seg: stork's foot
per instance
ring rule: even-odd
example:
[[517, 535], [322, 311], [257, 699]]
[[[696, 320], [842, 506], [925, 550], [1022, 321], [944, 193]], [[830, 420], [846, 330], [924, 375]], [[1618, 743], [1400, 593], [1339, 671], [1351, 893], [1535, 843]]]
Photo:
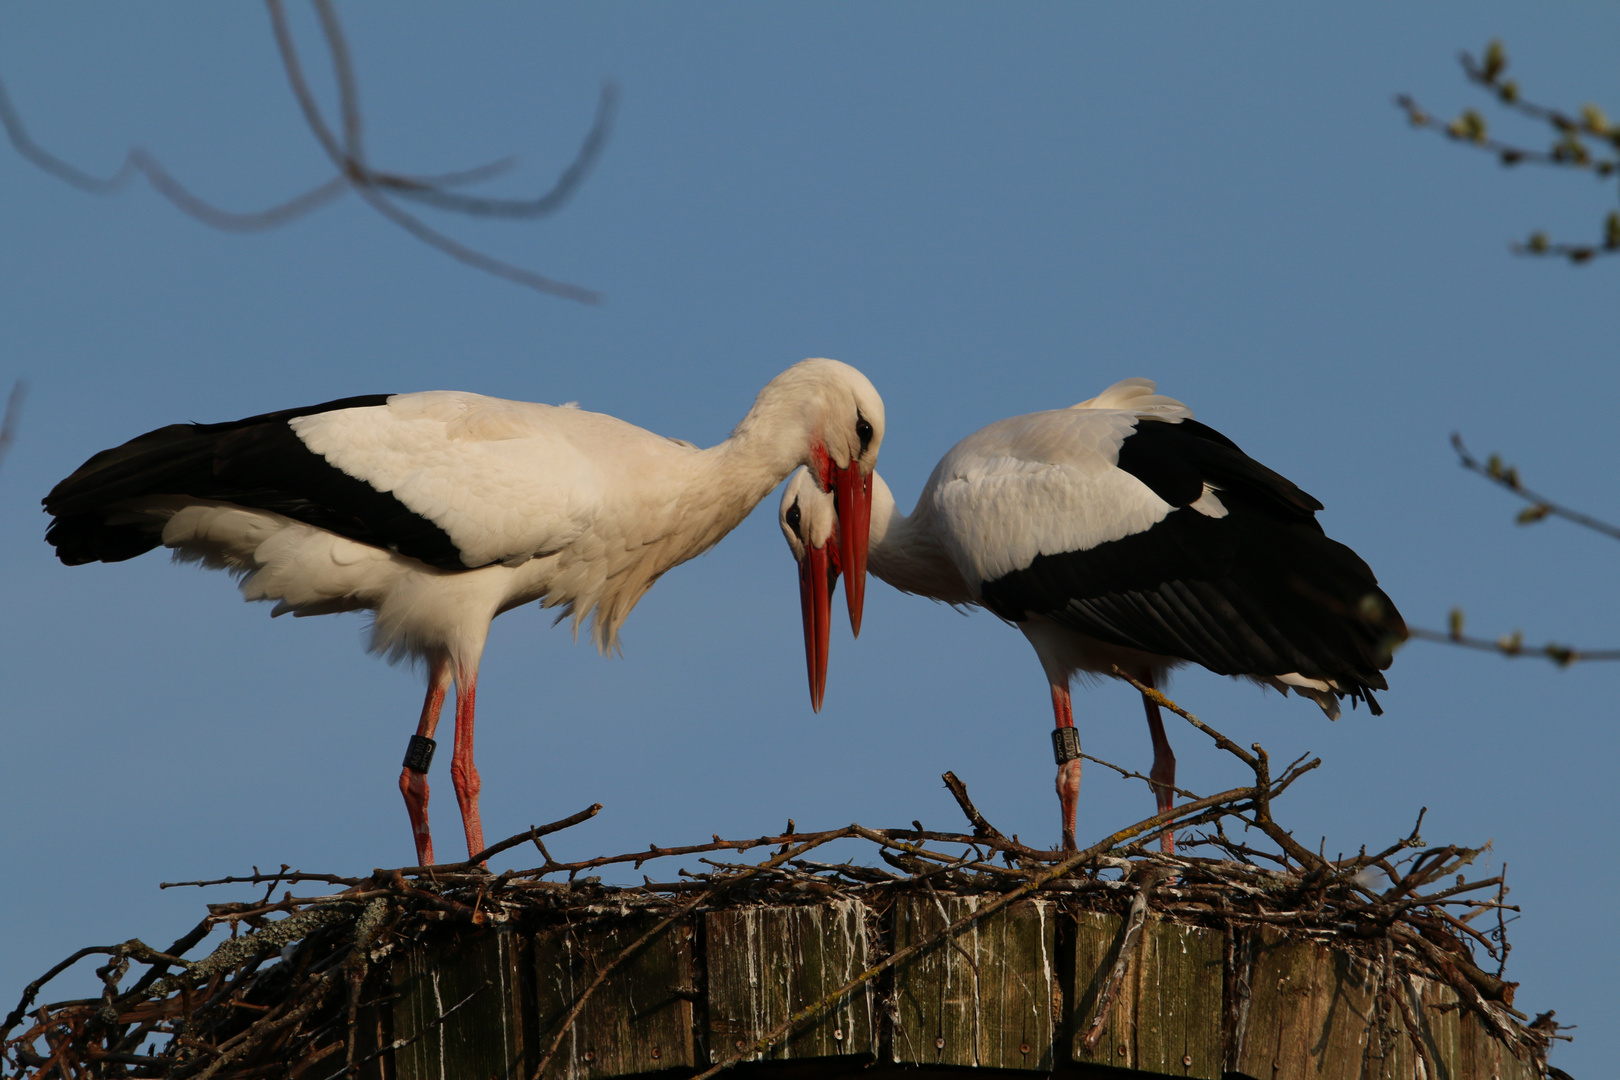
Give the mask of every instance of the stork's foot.
[[1063, 851], [1066, 853], [1074, 853], [1078, 851], [1074, 830], [1069, 827], [1065, 827], [1063, 831]]

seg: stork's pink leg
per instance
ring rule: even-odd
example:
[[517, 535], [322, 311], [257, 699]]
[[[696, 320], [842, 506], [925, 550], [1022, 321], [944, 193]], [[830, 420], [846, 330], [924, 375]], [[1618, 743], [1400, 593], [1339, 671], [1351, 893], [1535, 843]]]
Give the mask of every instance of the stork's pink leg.
[[1056, 789], [1061, 804], [1063, 845], [1066, 851], [1077, 851], [1075, 836], [1078, 794], [1081, 778], [1080, 742], [1073, 721], [1071, 700], [1067, 685], [1052, 683], [1051, 690], [1056, 726], [1053, 735], [1054, 756], [1058, 765]]
[[433, 660], [430, 666], [427, 691], [419, 724], [406, 758], [399, 782], [411, 822], [418, 863], [425, 866], [433, 864], [433, 851], [427, 809], [430, 794], [426, 776], [433, 749], [432, 737], [437, 726], [451, 678], [449, 658]]
[[461, 811], [468, 847], [469, 858], [485, 848], [478, 804], [481, 781], [474, 762], [474, 719], [476, 692], [476, 670], [457, 672], [456, 727], [451, 772]]
[[[1154, 760], [1149, 776], [1156, 799], [1158, 810], [1162, 815], [1173, 807], [1176, 770], [1176, 760], [1165, 731], [1159, 705], [1144, 694], [1143, 701], [1154, 750]], [[1167, 853], [1174, 853], [1174, 830], [1165, 832], [1161, 838], [1161, 849]], [[1153, 687], [1152, 671], [1144, 671], [1138, 678], [1143, 684]]]

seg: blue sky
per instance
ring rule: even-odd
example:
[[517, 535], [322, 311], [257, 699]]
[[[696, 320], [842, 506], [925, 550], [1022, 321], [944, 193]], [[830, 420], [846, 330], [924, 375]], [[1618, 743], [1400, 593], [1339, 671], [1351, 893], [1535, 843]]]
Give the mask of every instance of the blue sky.
[[[621, 120], [597, 171], [565, 212], [535, 224], [430, 219], [481, 250], [606, 293], [599, 308], [535, 295], [434, 254], [351, 198], [277, 232], [242, 237], [206, 230], [139, 185], [108, 199], [73, 191], [0, 147], [0, 379], [31, 383], [19, 440], [0, 472], [6, 618], [0, 628], [6, 753], [0, 756], [0, 855], [21, 884], [0, 897], [0, 993], [8, 994], [80, 945], [138, 937], [163, 945], [197, 920], [207, 896], [155, 884], [282, 864], [350, 873], [411, 858], [395, 776], [421, 698], [418, 678], [363, 656], [359, 617], [272, 621], [223, 578], [150, 556], [115, 566], [62, 568], [43, 544], [39, 497], [91, 453], [166, 422], [220, 420], [352, 394], [447, 388], [587, 406], [705, 445], [723, 438], [768, 378], [802, 356], [829, 355], [859, 366], [884, 394], [889, 421], [880, 468], [905, 505], [951, 443], [993, 419], [1077, 401], [1140, 374], [1326, 503], [1325, 527], [1366, 557], [1411, 622], [1435, 627], [1459, 603], [1476, 631], [1615, 646], [1613, 542], [1557, 522], [1517, 529], [1512, 501], [1456, 467], [1449, 433], [1518, 463], [1529, 482], [1597, 514], [1620, 518], [1612, 461], [1620, 382], [1613, 327], [1619, 260], [1583, 268], [1511, 257], [1506, 242], [1536, 229], [1591, 237], [1614, 196], [1585, 178], [1497, 166], [1406, 125], [1391, 96], [1406, 90], [1443, 115], [1477, 102], [1453, 57], [1503, 37], [1525, 90], [1555, 103], [1620, 102], [1620, 11], [1602, 6], [1160, 7], [897, 5], [490, 5], [459, 9], [344, 6], [375, 164], [414, 173], [454, 169], [517, 152], [522, 167], [492, 187], [515, 195], [547, 186], [586, 129], [603, 78], [623, 86]], [[1045, 844], [1057, 841], [1045, 682], [1025, 641], [983, 612], [968, 617], [872, 584], [862, 640], [836, 630], [826, 708], [808, 709], [794, 574], [769, 500], [714, 552], [667, 575], [627, 622], [624, 658], [606, 662], [533, 609], [500, 619], [482, 670], [479, 747], [486, 831], [497, 838], [601, 800], [604, 813], [553, 846], [575, 854], [846, 822], [956, 824], [938, 774], [954, 768], [999, 827]], [[1389, 842], [1427, 805], [1430, 842], [1493, 842], [1525, 914], [1511, 927], [1520, 1006], [1582, 1027], [1553, 1063], [1592, 1076], [1619, 1053], [1616, 930], [1614, 860], [1591, 856], [1617, 818], [1612, 667], [1548, 668], [1415, 643], [1397, 657], [1382, 719], [1357, 712], [1329, 725], [1314, 706], [1196, 671], [1177, 676], [1171, 694], [1214, 725], [1285, 760], [1309, 749], [1325, 764], [1278, 809], [1299, 835], [1343, 851]], [[87, 170], [109, 173], [137, 142], [199, 192], [232, 209], [266, 206], [328, 175], [287, 89], [261, 8], [193, 5], [0, 7], [0, 74], [38, 141]], [[1127, 687], [1076, 692], [1085, 750], [1140, 769], [1151, 760], [1145, 725]], [[1081, 795], [1081, 833], [1099, 834], [1151, 812], [1150, 794], [1091, 768]], [[1242, 776], [1192, 730], [1171, 728], [1185, 786], [1216, 791]], [[440, 843], [457, 838], [447, 769], [435, 772]], [[294, 12], [318, 86], [328, 89], [308, 11]]]

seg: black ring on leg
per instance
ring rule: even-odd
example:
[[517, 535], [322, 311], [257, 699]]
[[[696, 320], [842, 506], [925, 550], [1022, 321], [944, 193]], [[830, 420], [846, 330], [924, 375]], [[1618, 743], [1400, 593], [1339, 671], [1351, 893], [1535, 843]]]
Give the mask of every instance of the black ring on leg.
[[1080, 741], [1077, 729], [1071, 726], [1057, 727], [1052, 733], [1052, 742], [1055, 763], [1060, 766], [1081, 757]]
[[431, 738], [412, 734], [403, 763], [404, 768], [420, 774], [426, 774], [429, 770], [436, 748], [436, 741]]

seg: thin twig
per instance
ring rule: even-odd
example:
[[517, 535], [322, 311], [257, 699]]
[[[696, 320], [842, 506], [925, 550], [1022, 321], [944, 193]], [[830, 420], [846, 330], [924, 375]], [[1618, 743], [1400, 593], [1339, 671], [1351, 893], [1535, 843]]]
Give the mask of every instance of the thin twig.
[[431, 874], [438, 875], [478, 867], [492, 857], [517, 846], [566, 829], [590, 819], [600, 812], [603, 804], [595, 803], [581, 811], [542, 826], [534, 826], [486, 848], [466, 860], [453, 863], [406, 867], [391, 871], [377, 870], [375, 874], [398, 873], [413, 875]]
[[27, 387], [25, 382], [19, 378], [14, 384], [8, 396], [2, 420], [0, 420], [0, 463], [2, 463], [16, 439], [23, 401], [26, 396]]
[[[667, 928], [724, 889], [734, 885], [756, 873], [776, 867], [838, 837], [833, 835], [827, 836], [796, 845], [749, 870], [726, 879], [682, 905], [674, 912], [656, 924], [599, 971], [575, 1001], [560, 1023], [558, 1029], [532, 1075], [534, 1080], [539, 1080], [574, 1024], [585, 1004], [599, 987], [618, 969]], [[853, 835], [852, 828], [835, 831], [844, 836]]]
[[1160, 877], [1151, 871], [1144, 873], [1132, 902], [1124, 929], [1117, 957], [1098, 999], [1094, 1019], [1083, 1039], [1083, 1044], [1088, 1053], [1094, 1052], [1106, 1026], [1117, 994], [1128, 970], [1135, 946], [1146, 920], [1149, 898]]
[[1605, 662], [1620, 661], [1620, 649], [1583, 649], [1552, 642], [1541, 645], [1525, 646], [1519, 634], [1507, 635], [1494, 640], [1469, 636], [1460, 633], [1444, 632], [1418, 627], [1410, 627], [1411, 638], [1497, 654], [1509, 658], [1528, 658], [1545, 659], [1561, 667], [1580, 662]]
[[1521, 514], [1520, 523], [1528, 524], [1547, 516], [1559, 517], [1614, 539], [1620, 540], [1620, 527], [1558, 503], [1523, 485], [1516, 467], [1503, 465], [1499, 458], [1493, 455], [1483, 464], [1469, 452], [1459, 433], [1452, 433], [1451, 443], [1463, 467], [1483, 477], [1532, 505], [1531, 509]]
[[327, 123], [305, 77], [282, 0], [266, 0], [272, 31], [288, 82], [307, 127], [337, 172], [333, 177], [291, 198], [260, 211], [228, 211], [198, 196], [173, 176], [153, 154], [139, 145], [130, 149], [116, 171], [106, 178], [92, 175], [49, 152], [33, 139], [4, 86], [0, 81], [0, 122], [17, 154], [41, 170], [81, 190], [100, 195], [116, 193], [138, 174], [180, 211], [210, 227], [231, 232], [254, 232], [277, 228], [329, 204], [352, 189], [379, 213], [423, 242], [469, 266], [544, 293], [591, 304], [601, 302], [600, 293], [506, 263], [460, 243], [389, 202], [384, 193], [420, 201], [443, 210], [474, 216], [535, 219], [557, 212], [576, 193], [601, 156], [613, 126], [620, 91], [613, 83], [603, 84], [592, 123], [580, 147], [551, 188], [531, 200], [467, 196], [450, 189], [480, 182], [509, 169], [512, 159], [436, 176], [413, 176], [374, 169], [365, 160], [358, 84], [348, 44], [331, 0], [312, 0], [337, 81], [342, 128], [341, 141]]
[[487, 983], [476, 988], [425, 1025], [413, 1035], [407, 1038], [397, 1039], [331, 1074], [326, 1080], [332, 1080], [388, 1053], [393, 1053], [412, 1045], [441, 1025], [455, 1012], [489, 987]]

